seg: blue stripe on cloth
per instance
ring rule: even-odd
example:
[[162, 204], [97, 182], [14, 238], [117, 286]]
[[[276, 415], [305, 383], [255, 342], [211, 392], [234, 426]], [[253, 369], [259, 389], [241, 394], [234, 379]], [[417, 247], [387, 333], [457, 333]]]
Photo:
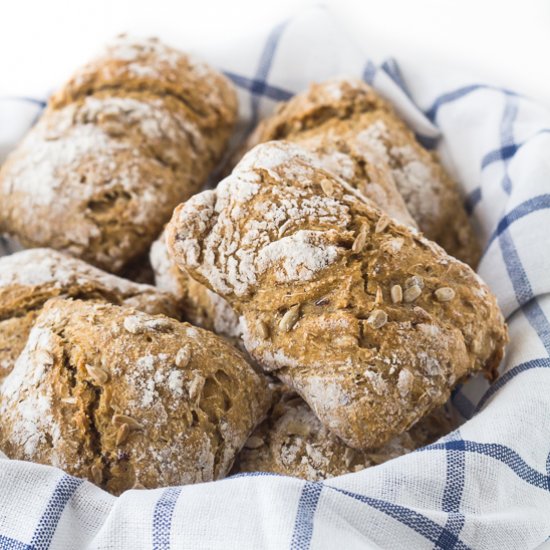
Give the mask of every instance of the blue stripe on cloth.
[[489, 239], [486, 249], [507, 229], [516, 221], [536, 211], [550, 208], [550, 194], [543, 194], [531, 198], [521, 203], [501, 218], [494, 232]]
[[83, 484], [83, 480], [64, 474], [59, 480], [34, 532], [30, 545], [35, 550], [45, 550], [49, 547], [54, 534], [62, 514], [68, 502], [79, 487]]
[[406, 94], [408, 98], [412, 100], [412, 96], [410, 91], [402, 75], [400, 68], [395, 59], [389, 58], [382, 63], [381, 67], [401, 90]]
[[433, 137], [420, 134], [415, 132], [415, 136], [418, 142], [426, 149], [431, 150], [435, 149], [438, 143], [440, 138], [438, 137]]
[[477, 187], [470, 192], [466, 197], [464, 202], [464, 206], [468, 215], [471, 215], [475, 209], [477, 205], [481, 200], [482, 196], [482, 191], [481, 187]]
[[451, 393], [451, 400], [454, 407], [460, 414], [464, 418], [469, 420], [473, 415], [475, 411], [475, 405], [464, 395], [462, 391], [463, 386], [464, 385], [460, 384], [455, 387]]
[[376, 75], [377, 69], [377, 68], [371, 60], [368, 60], [365, 66], [362, 75], [363, 82], [364, 81], [370, 85], [372, 85], [373, 82]]
[[152, 532], [153, 550], [170, 550], [170, 536], [172, 524], [172, 518], [177, 501], [182, 489], [181, 487], [169, 487], [164, 490], [161, 495], [154, 508]]
[[241, 75], [227, 71], [223, 73], [237, 86], [248, 91], [253, 94], [260, 95], [276, 101], [288, 101], [294, 94], [291, 92], [282, 88], [270, 85], [264, 82], [263, 83], [254, 79], [251, 79]]
[[46, 107], [47, 102], [45, 100], [24, 96], [0, 96], [0, 101], [4, 100], [13, 101], [19, 101], [34, 104], [42, 108]]
[[[445, 527], [434, 546], [451, 550], [455, 548], [456, 542], [465, 522], [465, 517], [460, 511], [460, 506], [464, 487], [465, 475], [465, 457], [464, 453], [449, 449], [446, 453], [446, 482], [442, 500], [442, 510], [449, 514], [445, 526]], [[462, 442], [461, 434], [459, 428], [447, 436], [449, 441], [453, 441]], [[451, 539], [450, 534], [454, 537]]]
[[550, 133], [550, 129], [542, 129], [520, 143], [518, 144], [511, 144], [489, 152], [483, 157], [481, 165], [482, 169], [484, 169], [491, 164], [495, 162], [511, 159], [522, 147], [530, 143], [534, 139], [545, 134]]
[[446, 540], [453, 544], [454, 550], [468, 550], [468, 547], [455, 535], [429, 518], [409, 508], [382, 500], [358, 494], [341, 489], [325, 485], [326, 489], [331, 489], [366, 504], [379, 511], [398, 521], [435, 544], [437, 548], [445, 548], [436, 545], [443, 533]]
[[251, 131], [256, 125], [258, 121], [260, 100], [264, 95], [268, 85], [267, 80], [279, 42], [284, 31], [290, 20], [287, 20], [274, 27], [267, 37], [266, 42], [262, 51], [256, 73], [253, 79], [254, 83], [254, 93], [251, 94], [251, 119], [247, 131]]
[[508, 96], [518, 97], [522, 97], [520, 94], [503, 88], [482, 84], [475, 84], [459, 88], [450, 92], [445, 93], [436, 98], [431, 107], [424, 112], [430, 121], [434, 122], [441, 107], [446, 104], [451, 103], [468, 95], [476, 91], [485, 90], [500, 92]]
[[487, 456], [497, 460], [508, 467], [516, 476], [530, 485], [541, 489], [548, 490], [550, 479], [548, 475], [539, 472], [534, 469], [525, 462], [520, 455], [510, 448], [504, 445], [495, 443], [483, 443], [467, 440], [451, 441], [431, 444], [418, 450], [420, 452], [454, 449], [466, 453], [472, 453]]
[[520, 259], [509, 230], [505, 230], [499, 237], [499, 243], [501, 247], [503, 259], [515, 292], [517, 301], [527, 319], [536, 332], [547, 352], [550, 354], [550, 324], [533, 293], [529, 279]]
[[0, 534], [0, 550], [33, 550], [33, 547], [21, 542], [6, 536]]
[[540, 358], [528, 361], [515, 366], [498, 378], [485, 393], [480, 400], [476, 408], [476, 412], [482, 409], [486, 402], [499, 390], [520, 374], [533, 369], [546, 368], [550, 368], [550, 358]]
[[[514, 126], [518, 111], [518, 102], [517, 97], [509, 96], [506, 101], [501, 124], [501, 147], [505, 148], [515, 144], [514, 137]], [[504, 168], [504, 173], [501, 184], [504, 191], [509, 195], [512, 189], [512, 183], [507, 168], [510, 159], [503, 160]]]
[[305, 482], [299, 501], [291, 543], [290, 550], [306, 550], [309, 548], [313, 533], [314, 522], [314, 517], [323, 487], [323, 483], [309, 482]]

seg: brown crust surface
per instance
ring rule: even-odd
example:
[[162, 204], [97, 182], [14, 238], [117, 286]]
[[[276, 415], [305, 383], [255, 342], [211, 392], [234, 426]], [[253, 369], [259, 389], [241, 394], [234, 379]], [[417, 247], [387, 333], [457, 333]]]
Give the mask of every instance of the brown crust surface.
[[65, 251], [110, 271], [119, 272], [130, 262], [144, 255], [177, 204], [199, 190], [223, 153], [236, 118], [237, 104], [233, 86], [225, 77], [209, 67], [154, 40], [138, 41], [119, 38], [105, 53], [78, 71], [73, 77], [51, 100], [42, 117], [7, 160], [0, 171], [0, 230], [17, 236], [25, 247], [46, 246]]
[[162, 313], [174, 317], [179, 317], [179, 309], [177, 303], [170, 294], [162, 292], [151, 286], [134, 283], [104, 272], [81, 261], [51, 249], [31, 249], [0, 258], [0, 381], [11, 371], [16, 360], [23, 348], [34, 322], [47, 300], [56, 297], [70, 297], [88, 300], [106, 301], [119, 305], [133, 307], [152, 314]]
[[114, 494], [136, 487], [153, 488], [215, 480], [224, 476], [231, 468], [234, 458], [256, 425], [263, 419], [270, 404], [269, 390], [265, 380], [253, 371], [240, 353], [222, 339], [206, 331], [161, 315], [154, 316], [132, 309], [101, 303], [54, 299], [48, 302], [37, 319], [14, 369], [0, 389], [1, 424], [0, 447], [8, 457], [57, 466], [74, 475], [86, 478]]
[[225, 299], [191, 277], [186, 272], [181, 270], [169, 254], [165, 240], [165, 232], [153, 243], [150, 254], [150, 260], [154, 273], [156, 287], [161, 291], [172, 294], [177, 301], [183, 318], [191, 323], [231, 339], [241, 348], [242, 329], [239, 316]]
[[178, 207], [166, 229], [169, 249], [176, 262], [193, 277], [225, 298], [244, 319], [244, 342], [248, 352], [267, 371], [272, 372], [301, 395], [328, 429], [356, 448], [375, 448], [407, 429], [428, 412], [447, 401], [452, 387], [461, 379], [481, 369], [491, 378], [503, 355], [507, 332], [503, 317], [490, 290], [468, 266], [446, 254], [444, 250], [414, 231], [392, 220], [352, 188], [315, 164], [315, 160], [299, 147], [285, 142], [268, 142], [251, 150], [217, 189], [200, 193]]
[[[442, 167], [435, 155], [429, 153], [418, 143], [410, 129], [400, 120], [389, 103], [376, 94], [371, 87], [358, 79], [342, 78], [311, 85], [309, 89], [297, 95], [277, 108], [274, 114], [261, 122], [248, 140], [246, 150], [261, 142], [284, 139], [298, 143], [302, 147], [321, 156], [323, 167], [341, 177], [361, 192], [394, 218], [404, 224], [414, 226], [411, 216], [426, 237], [440, 244], [447, 252], [475, 268], [479, 260], [481, 250], [465, 211], [456, 185]], [[396, 193], [402, 196], [401, 202], [394, 197]]]
[[418, 448], [431, 443], [451, 431], [455, 426], [449, 414], [442, 408], [437, 409], [414, 425], [410, 430], [395, 437], [382, 447], [368, 451], [357, 450], [348, 446], [324, 427], [304, 401], [294, 393], [286, 392], [270, 412], [269, 416], [253, 433], [238, 456], [232, 471], [233, 474], [244, 472], [270, 472], [302, 478], [311, 481], [317, 481], [362, 470], [408, 453]]

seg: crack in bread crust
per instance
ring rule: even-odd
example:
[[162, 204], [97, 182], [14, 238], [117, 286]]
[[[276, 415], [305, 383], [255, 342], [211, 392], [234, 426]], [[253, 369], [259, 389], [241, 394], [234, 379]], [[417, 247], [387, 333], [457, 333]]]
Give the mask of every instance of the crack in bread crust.
[[0, 412], [3, 422], [0, 445], [9, 457], [58, 466], [71, 474], [86, 478], [114, 494], [118, 494], [137, 485], [151, 488], [215, 480], [225, 476], [231, 468], [235, 456], [258, 423], [262, 421], [271, 403], [271, 395], [264, 377], [256, 373], [240, 353], [222, 339], [206, 331], [161, 315], [150, 315], [137, 310], [108, 304], [55, 298], [47, 302], [31, 331], [13, 370], [0, 388]]

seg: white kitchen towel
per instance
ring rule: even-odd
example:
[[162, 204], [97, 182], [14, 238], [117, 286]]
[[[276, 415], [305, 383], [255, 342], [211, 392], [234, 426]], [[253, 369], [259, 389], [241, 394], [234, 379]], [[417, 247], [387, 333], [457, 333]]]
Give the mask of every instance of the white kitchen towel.
[[[511, 91], [469, 80], [449, 67], [432, 67], [422, 63], [404, 68], [403, 76], [394, 60], [376, 66], [354, 46], [323, 9], [314, 9], [276, 26], [269, 35], [244, 38], [239, 44], [214, 47], [202, 56], [225, 71], [239, 88], [244, 132], [275, 105], [313, 82], [337, 75], [359, 75], [392, 101], [426, 146], [436, 148], [463, 191], [464, 199], [485, 249], [479, 272], [497, 295], [510, 326], [511, 340], [499, 379], [491, 386], [479, 378], [454, 391], [453, 403], [466, 422], [460, 428], [434, 444], [379, 466], [317, 484], [263, 473], [237, 476], [213, 483], [146, 491], [130, 491], [117, 498], [53, 468], [0, 459], [0, 549], [262, 549], [432, 549], [528, 549], [537, 547], [550, 536], [550, 237], [550, 111]], [[8, 98], [0, 102], [0, 146], [6, 151], [39, 113], [44, 97], [31, 99]]]

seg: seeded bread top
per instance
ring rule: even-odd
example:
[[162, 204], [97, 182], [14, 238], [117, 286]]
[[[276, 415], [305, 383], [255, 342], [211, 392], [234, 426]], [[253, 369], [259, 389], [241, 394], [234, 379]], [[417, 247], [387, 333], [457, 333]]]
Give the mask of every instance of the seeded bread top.
[[[479, 262], [480, 248], [469, 221], [456, 185], [445, 171], [435, 156], [423, 149], [410, 130], [397, 116], [390, 104], [377, 95], [371, 87], [358, 79], [340, 78], [316, 84], [279, 106], [274, 114], [261, 122], [248, 140], [247, 148], [268, 140], [283, 139], [296, 142], [307, 149], [321, 154], [325, 168], [342, 177], [376, 203], [383, 210], [402, 223], [412, 226], [409, 213], [428, 238], [437, 242], [450, 254], [474, 267]], [[404, 202], [400, 203], [394, 198], [395, 188], [400, 193]]]
[[160, 315], [154, 316], [132, 309], [101, 303], [54, 299], [47, 303], [32, 329], [14, 370], [6, 379], [0, 390], [0, 408], [3, 425], [0, 435], [0, 445], [9, 458], [28, 460], [60, 467], [71, 474], [86, 478], [115, 494], [136, 486], [151, 488], [213, 480], [225, 476], [232, 464], [235, 456], [271, 404], [266, 381], [256, 374], [240, 353], [222, 339], [208, 332]]
[[214, 189], [197, 195], [176, 209], [167, 230], [169, 250], [180, 267], [228, 300], [244, 319], [244, 343], [253, 358], [298, 392], [308, 403], [324, 425], [350, 445], [359, 448], [377, 447], [411, 425], [430, 410], [446, 401], [454, 383], [471, 373], [483, 369], [490, 377], [500, 362], [508, 333], [495, 299], [487, 287], [467, 265], [447, 255], [443, 249], [412, 230], [392, 220], [358, 192], [315, 164], [315, 160], [297, 146], [283, 142], [268, 142], [251, 150], [231, 174]]
[[87, 264], [82, 261], [50, 249], [31, 249], [0, 258], [0, 380], [10, 372], [19, 354], [22, 350], [34, 321], [47, 300], [54, 297], [76, 297], [81, 299], [105, 301], [136, 308], [152, 314], [162, 313], [175, 317], [179, 317], [179, 309], [175, 300], [167, 293], [162, 292], [151, 286], [138, 284], [104, 272]]

